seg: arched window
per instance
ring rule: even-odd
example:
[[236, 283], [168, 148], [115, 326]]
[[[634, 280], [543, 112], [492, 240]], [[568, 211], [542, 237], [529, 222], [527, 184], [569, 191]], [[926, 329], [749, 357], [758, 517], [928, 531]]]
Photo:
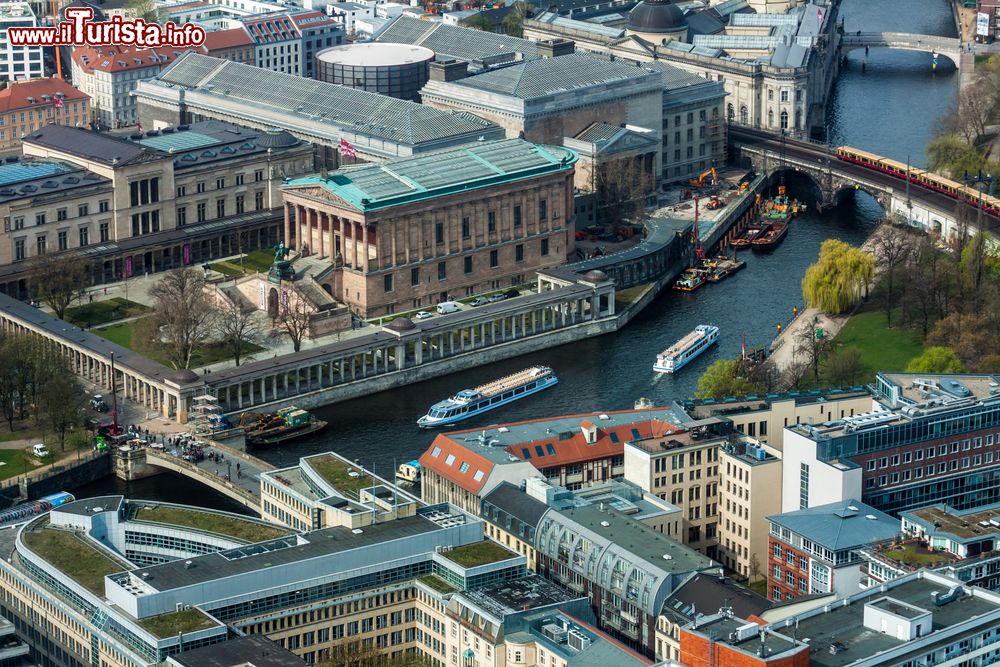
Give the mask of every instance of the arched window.
[[788, 129], [788, 118], [789, 120], [788, 112], [783, 110], [780, 114], [780, 125], [781, 129], [786, 130]]
[[773, 110], [769, 110], [768, 113], [768, 124], [767, 122], [768, 127], [773, 127], [774, 125], [774, 115]]
[[727, 118], [731, 123], [735, 118], [735, 110], [733, 104], [729, 103], [727, 107]]
[[740, 120], [741, 124], [747, 125], [749, 121], [747, 108], [745, 105], [740, 107]]

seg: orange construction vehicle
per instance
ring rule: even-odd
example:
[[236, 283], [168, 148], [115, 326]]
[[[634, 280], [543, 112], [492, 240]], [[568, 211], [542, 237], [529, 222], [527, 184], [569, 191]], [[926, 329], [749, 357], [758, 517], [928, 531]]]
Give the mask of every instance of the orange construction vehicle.
[[712, 167], [700, 173], [697, 179], [691, 179], [688, 184], [693, 187], [703, 187], [705, 181], [705, 177], [711, 175], [711, 185], [716, 186], [718, 183], [717, 173], [715, 167]]
[[712, 196], [706, 205], [707, 210], [716, 210], [722, 208], [723, 205], [721, 199], [717, 196]]

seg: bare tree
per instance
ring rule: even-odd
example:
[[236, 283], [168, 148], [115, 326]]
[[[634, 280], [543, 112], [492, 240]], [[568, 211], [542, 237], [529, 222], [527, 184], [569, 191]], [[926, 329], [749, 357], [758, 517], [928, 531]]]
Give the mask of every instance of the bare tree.
[[605, 162], [595, 166], [592, 170], [593, 187], [596, 193], [599, 210], [603, 212], [602, 219], [617, 223], [628, 217], [637, 221], [646, 215], [646, 199], [653, 190], [653, 176], [643, 168], [643, 160], [641, 156], [632, 158], [622, 158]]
[[752, 553], [749, 562], [749, 568], [750, 582], [756, 581], [760, 578], [761, 570], [761, 565], [759, 557], [756, 553]]
[[279, 335], [287, 336], [291, 341], [295, 352], [300, 351], [302, 343], [309, 330], [312, 316], [317, 310], [300, 295], [295, 298], [289, 298], [288, 304], [279, 306], [279, 313], [275, 319], [275, 323]]
[[873, 236], [874, 253], [877, 267], [883, 274], [883, 281], [881, 286], [882, 300], [887, 320], [887, 326], [892, 326], [892, 311], [896, 304], [896, 275], [898, 267], [905, 263], [910, 255], [911, 246], [909, 237], [902, 231], [886, 222]]
[[44, 360], [39, 366], [38, 419], [53, 430], [54, 434], [58, 436], [61, 450], [65, 450], [65, 440], [68, 431], [81, 423], [84, 409], [84, 392], [81, 384], [65, 359], [52, 348], [47, 348]]
[[175, 368], [189, 368], [194, 351], [208, 340], [215, 328], [216, 311], [205, 294], [205, 280], [202, 272], [192, 267], [166, 273], [148, 292], [155, 302], [153, 315], [138, 321], [136, 332], [141, 345], [161, 352]]
[[806, 326], [802, 326], [794, 336], [794, 348], [793, 357], [804, 357], [812, 371], [814, 378], [818, 380], [820, 364], [830, 347], [830, 342], [826, 335], [820, 333], [818, 318], [814, 318], [813, 324]]
[[88, 267], [86, 261], [77, 253], [53, 253], [39, 255], [32, 261], [28, 274], [28, 281], [33, 291], [45, 304], [49, 306], [57, 317], [62, 319], [73, 300], [82, 292], [88, 281]]
[[826, 376], [829, 382], [836, 386], [854, 386], [865, 373], [860, 350], [856, 348], [846, 348], [835, 351], [828, 356], [826, 366]]
[[219, 307], [216, 319], [217, 332], [221, 341], [227, 346], [237, 366], [240, 364], [244, 348], [248, 343], [256, 343], [263, 337], [263, 328], [255, 307], [237, 298], [229, 300], [223, 301]]

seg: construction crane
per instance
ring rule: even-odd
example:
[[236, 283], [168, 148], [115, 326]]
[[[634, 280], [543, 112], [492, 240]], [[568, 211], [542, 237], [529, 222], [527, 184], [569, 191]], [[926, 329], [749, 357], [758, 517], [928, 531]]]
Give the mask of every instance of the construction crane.
[[711, 184], [714, 186], [718, 184], [717, 172], [714, 166], [700, 173], [697, 179], [691, 179], [688, 184], [693, 187], [703, 187], [704, 183], [705, 177], [711, 175]]

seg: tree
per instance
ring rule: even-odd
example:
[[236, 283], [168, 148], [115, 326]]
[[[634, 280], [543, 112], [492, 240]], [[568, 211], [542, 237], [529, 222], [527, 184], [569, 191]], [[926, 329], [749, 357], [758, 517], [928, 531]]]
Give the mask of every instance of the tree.
[[839, 240], [832, 239], [822, 242], [818, 262], [808, 268], [802, 282], [803, 293], [809, 307], [813, 307], [832, 314], [842, 313], [860, 302], [865, 295], [875, 273], [875, 261], [872, 256]]
[[474, 15], [463, 21], [468, 27], [487, 32], [493, 32], [493, 26], [487, 18], [480, 13]]
[[818, 379], [820, 364], [830, 348], [830, 339], [820, 333], [818, 325], [818, 318], [814, 318], [812, 325], [801, 326], [793, 336], [794, 342], [793, 357], [802, 357], [813, 372], [814, 379]]
[[280, 330], [278, 334], [287, 336], [291, 341], [295, 352], [300, 351], [302, 343], [309, 330], [312, 315], [317, 311], [314, 307], [299, 295], [289, 295], [289, 302], [286, 307], [279, 307], [279, 313], [276, 319], [276, 326]]
[[241, 299], [238, 294], [233, 299], [224, 301], [218, 309], [216, 320], [217, 331], [219, 338], [229, 350], [237, 367], [240, 364], [245, 344], [258, 342], [263, 337], [263, 329], [260, 318], [255, 308]]
[[129, 11], [137, 18], [142, 18], [148, 23], [159, 23], [159, 11], [155, 0], [127, 0], [124, 7]]
[[882, 271], [881, 296], [887, 320], [887, 326], [892, 327], [892, 312], [896, 305], [896, 273], [898, 268], [906, 262], [910, 255], [911, 245], [909, 237], [899, 229], [889, 224], [883, 224], [876, 232], [873, 237], [873, 247], [876, 266]]
[[916, 373], [963, 373], [967, 370], [955, 351], [947, 347], [929, 347], [920, 355], [910, 361], [905, 372]]
[[204, 292], [205, 282], [204, 273], [192, 267], [166, 273], [150, 290], [149, 294], [154, 300], [154, 314], [137, 321], [136, 333], [141, 345], [150, 350], [158, 351], [164, 355], [174, 368], [189, 368], [194, 351], [207, 341], [214, 329], [215, 310]]
[[504, 33], [513, 37], [523, 38], [523, 23], [527, 10], [526, 3], [520, 0], [515, 2], [506, 16], [502, 19], [501, 24]]
[[749, 572], [749, 579], [751, 583], [760, 579], [761, 567], [760, 559], [756, 553], [752, 553], [750, 557], [748, 568]]
[[719, 398], [727, 396], [741, 396], [762, 391], [761, 387], [740, 375], [740, 361], [733, 359], [725, 359], [714, 362], [699, 379], [696, 392], [698, 398], [708, 399]]
[[825, 369], [825, 374], [830, 384], [842, 387], [856, 385], [861, 377], [865, 374], [866, 370], [863, 365], [861, 351], [856, 348], [845, 348], [836, 351], [827, 358]]
[[618, 222], [626, 218], [638, 219], [645, 216], [645, 200], [654, 189], [652, 174], [644, 169], [642, 156], [631, 158], [622, 158], [601, 163], [592, 168], [592, 179], [600, 213], [599, 218], [604, 221]]
[[66, 311], [74, 299], [81, 293], [89, 278], [87, 262], [77, 253], [52, 253], [37, 256], [31, 263], [28, 273], [28, 282], [35, 295], [51, 308], [58, 318], [63, 319]]
[[976, 368], [984, 356], [1000, 353], [1000, 338], [993, 333], [984, 314], [977, 313], [952, 313], [941, 319], [936, 323], [926, 338], [926, 345], [933, 347], [950, 347], [967, 368]]
[[18, 389], [19, 385], [16, 371], [15, 348], [12, 338], [4, 338], [0, 344], [0, 415], [8, 423], [10, 432], [14, 432], [14, 420], [17, 415], [17, 408], [19, 397]]
[[39, 369], [40, 377], [37, 408], [39, 420], [44, 422], [58, 436], [61, 450], [65, 450], [65, 442], [67, 431], [80, 424], [84, 408], [84, 389], [65, 359], [53, 349], [48, 349], [43, 367]]

